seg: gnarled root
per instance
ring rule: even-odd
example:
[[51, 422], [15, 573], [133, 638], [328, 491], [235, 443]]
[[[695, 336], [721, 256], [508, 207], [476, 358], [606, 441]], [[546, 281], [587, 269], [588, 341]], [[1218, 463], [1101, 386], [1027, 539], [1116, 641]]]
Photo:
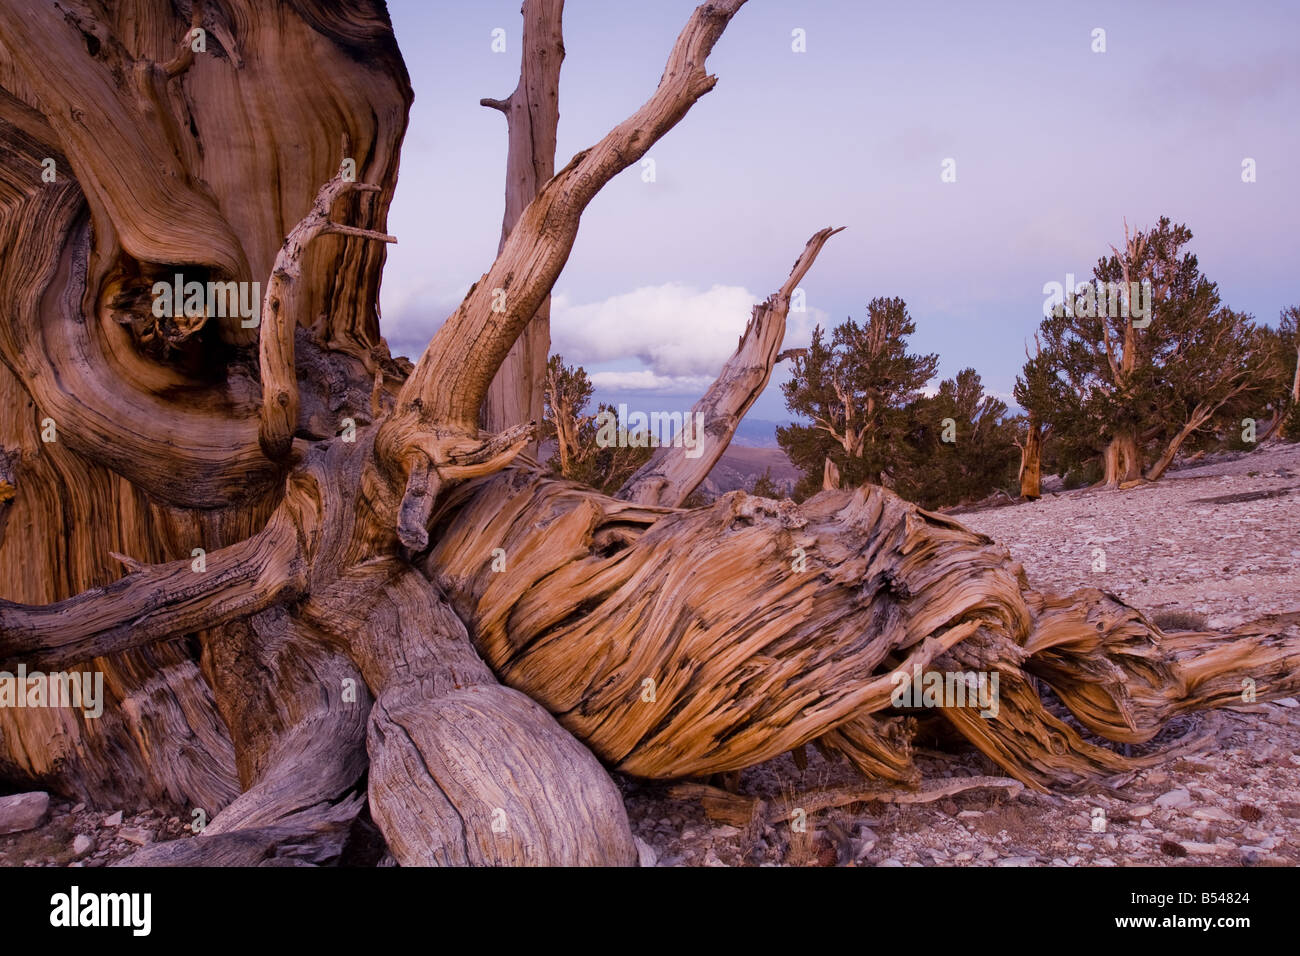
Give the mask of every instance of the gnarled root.
[[347, 643], [377, 696], [368, 732], [370, 810], [396, 860], [403, 865], [635, 865], [637, 856], [619, 791], [595, 757], [538, 704], [516, 690], [500, 685], [475, 651], [462, 624], [433, 585], [396, 558], [362, 564], [310, 600], [304, 610], [313, 625]]

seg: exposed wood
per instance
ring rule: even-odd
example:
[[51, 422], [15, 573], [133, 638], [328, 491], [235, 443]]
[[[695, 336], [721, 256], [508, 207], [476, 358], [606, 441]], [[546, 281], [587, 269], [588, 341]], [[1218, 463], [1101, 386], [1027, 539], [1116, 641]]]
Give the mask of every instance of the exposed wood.
[[397, 238], [380, 232], [340, 224], [330, 218], [334, 201], [349, 191], [378, 193], [381, 187], [336, 177], [320, 188], [309, 212], [287, 236], [267, 282], [260, 318], [264, 324], [259, 340], [259, 360], [262, 389], [259, 441], [268, 458], [279, 461], [288, 455], [299, 416], [299, 406], [294, 344], [304, 297], [301, 292], [302, 262], [308, 245], [319, 236], [333, 234], [394, 243]]
[[[525, 0], [522, 10], [523, 26], [520, 78], [516, 89], [503, 101], [484, 99], [482, 105], [503, 111], [507, 121], [506, 188], [500, 252], [523, 211], [554, 174], [559, 108], [559, 77], [564, 54], [562, 27], [563, 0]], [[501, 364], [484, 400], [482, 426], [495, 433], [530, 421], [541, 422], [543, 414], [542, 384], [550, 352], [549, 295], [530, 319]], [[524, 451], [535, 457], [537, 444], [531, 443]]]
[[1024, 790], [1024, 784], [1014, 779], [984, 776], [950, 778], [927, 783], [915, 790], [900, 790], [895, 788], [866, 785], [819, 788], [776, 800], [767, 800], [728, 793], [717, 788], [695, 783], [676, 784], [669, 789], [671, 795], [680, 799], [699, 801], [710, 819], [734, 826], [747, 827], [756, 817], [765, 825], [790, 823], [796, 811], [803, 811], [808, 817], [823, 810], [870, 802], [912, 804], [935, 802], [974, 789], [1001, 789], [1013, 797]]
[[[434, 545], [424, 566], [452, 601], [489, 664], [505, 680], [541, 702], [608, 763], [630, 774], [662, 778], [703, 775], [750, 766], [891, 708], [892, 674], [923, 670], [998, 673], [1001, 709], [991, 719], [970, 708], [941, 708], [940, 713], [1011, 776], [1037, 788], [1082, 786], [1134, 766], [1137, 760], [1091, 743], [1047, 710], [1028, 676], [1043, 677], [1094, 733], [1125, 742], [1149, 738], [1174, 715], [1215, 703], [1195, 692], [1184, 676], [1191, 662], [1170, 651], [1170, 641], [1134, 609], [1089, 591], [1069, 598], [1044, 598], [1026, 587], [1020, 567], [1002, 549], [947, 518], [919, 510], [879, 486], [821, 494], [800, 506], [731, 493], [703, 510], [675, 512], [614, 501], [577, 486], [519, 468], [452, 492], [435, 518]], [[1228, 688], [1249, 670], [1261, 696], [1285, 696], [1299, 685], [1300, 632], [1282, 620], [1230, 638], [1208, 666]], [[1069, 680], [1049, 664], [1075, 645]], [[504, 548], [511, 574], [492, 572], [492, 548]], [[1126, 720], [1084, 718], [1106, 707]], [[795, 548], [805, 554], [805, 570], [793, 569]], [[1081, 683], [1083, 675], [1101, 672], [1111, 680]], [[906, 775], [895, 748], [893, 776]], [[1131, 685], [1141, 679], [1150, 689], [1139, 695]]]
[[477, 429], [479, 408], [494, 375], [527, 322], [535, 315], [567, 260], [576, 236], [581, 212], [613, 176], [637, 162], [718, 81], [705, 71], [705, 62], [719, 36], [746, 0], [715, 0], [697, 7], [676, 41], [658, 87], [649, 100], [592, 147], [580, 152], [530, 202], [504, 243], [493, 267], [476, 283], [458, 309], [442, 325], [399, 394], [399, 412], [427, 423], [439, 423], [466, 430]]
[[169, 637], [218, 625], [266, 608], [275, 601], [302, 596], [307, 577], [299, 557], [296, 533], [281, 520], [273, 520], [264, 531], [242, 542], [204, 555], [202, 569], [195, 568], [196, 558], [135, 570], [120, 581], [54, 604], [32, 607], [0, 600], [0, 665], [26, 661], [29, 667], [52, 670]]
[[722, 372], [689, 414], [688, 423], [703, 422], [702, 430], [692, 423], [691, 448], [680, 442], [658, 447], [650, 459], [620, 488], [617, 497], [640, 503], [678, 507], [701, 484], [725, 452], [741, 420], [767, 386], [785, 336], [787, 314], [792, 293], [805, 276], [827, 240], [842, 229], [824, 228], [811, 237], [783, 286], [756, 307], [734, 353], [723, 366]]

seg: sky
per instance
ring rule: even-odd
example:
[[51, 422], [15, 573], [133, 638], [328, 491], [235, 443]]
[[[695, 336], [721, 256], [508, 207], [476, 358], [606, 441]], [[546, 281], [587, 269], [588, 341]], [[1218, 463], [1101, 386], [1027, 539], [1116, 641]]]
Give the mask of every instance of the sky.
[[[615, 177], [587, 208], [569, 263], [553, 289], [552, 349], [591, 374], [597, 399], [648, 411], [689, 409], [734, 348], [753, 306], [779, 288], [810, 235], [823, 226], [848, 227], [830, 240], [802, 285], [807, 310], [790, 314], [785, 347], [806, 345], [813, 327], [861, 317], [874, 296], [900, 296], [917, 326], [911, 349], [940, 354], [940, 379], [974, 366], [989, 391], [1008, 399], [1043, 309], [1045, 283], [1084, 278], [1129, 226], [1150, 227], [1163, 214], [1192, 228], [1192, 250], [1228, 305], [1275, 325], [1280, 309], [1300, 302], [1300, 164], [1300, 2], [877, 3], [866, 0], [750, 0], [728, 27], [707, 63], [720, 82], [651, 151], [653, 182], [639, 164]], [[382, 327], [394, 352], [414, 358], [496, 255], [503, 207], [505, 118], [478, 100], [509, 95], [518, 80], [521, 31], [520, 0], [390, 0], [389, 9], [416, 94], [388, 228], [400, 241], [390, 249], [381, 292]], [[675, 38], [696, 4], [688, 0], [567, 0], [556, 168], [598, 139], [652, 95]], [[749, 418], [787, 421], [779, 368]], [[505, 53], [492, 51], [496, 29], [505, 30]], [[1254, 182], [1242, 182], [1246, 159], [1254, 160]]]

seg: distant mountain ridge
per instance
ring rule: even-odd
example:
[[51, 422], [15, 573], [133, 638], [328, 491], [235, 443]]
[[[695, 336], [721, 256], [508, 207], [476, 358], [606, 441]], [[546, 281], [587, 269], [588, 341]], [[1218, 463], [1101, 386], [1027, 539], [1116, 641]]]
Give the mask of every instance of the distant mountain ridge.
[[790, 422], [745, 418], [741, 422], [731, 443], [732, 446], [738, 445], [757, 448], [770, 448], [774, 449], [779, 447], [776, 436], [777, 427], [789, 426]]

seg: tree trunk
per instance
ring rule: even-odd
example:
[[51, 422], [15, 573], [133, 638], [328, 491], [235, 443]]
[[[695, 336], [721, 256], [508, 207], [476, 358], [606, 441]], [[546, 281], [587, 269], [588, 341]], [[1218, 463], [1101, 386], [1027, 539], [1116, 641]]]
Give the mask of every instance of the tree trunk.
[[[562, 33], [563, 0], [525, 0], [522, 10], [524, 20], [520, 80], [514, 92], [503, 101], [484, 99], [480, 103], [504, 112], [508, 131], [505, 199], [500, 252], [524, 209], [554, 174], [559, 109], [558, 96], [560, 68], [565, 54]], [[545, 298], [505, 358], [488, 391], [483, 408], [482, 427], [496, 433], [531, 421], [540, 423], [543, 416], [543, 388], [550, 348], [549, 297]], [[526, 445], [526, 453], [536, 456], [536, 442]]]
[[1147, 473], [1146, 478], [1150, 481], [1156, 481], [1162, 476], [1174, 459], [1186, 440], [1190, 436], [1208, 420], [1212, 411], [1198, 407], [1191, 418], [1170, 441], [1158, 460], [1153, 464]]
[[[545, 475], [519, 452], [535, 438], [528, 423], [484, 433], [478, 419], [492, 381], [548, 296], [574, 243], [583, 209], [612, 177], [635, 163], [716, 84], [704, 62], [744, 0], [711, 0], [692, 13], [649, 101], [548, 180], [521, 212], [493, 263], [413, 365], [392, 359], [379, 333], [376, 304], [388, 213], [411, 93], [384, 8], [377, 0], [195, 3], [186, 21], [160, 0], [90, 13], [29, 1], [0, 11], [0, 295], [11, 308], [0, 328], [0, 531], [6, 578], [0, 608], [0, 668], [87, 668], [107, 676], [103, 717], [67, 708], [0, 709], [0, 773], [105, 806], [161, 801], [204, 810], [212, 821], [201, 837], [142, 849], [134, 863], [325, 864], [353, 857], [365, 809], [399, 864], [632, 864], [637, 853], [611, 768], [652, 778], [734, 771], [814, 740], [880, 779], [916, 785], [909, 726], [890, 706], [895, 675], [919, 668], [996, 671], [1002, 678], [1000, 717], [944, 708], [952, 727], [1029, 786], [1080, 786], [1156, 759], [1132, 760], [1092, 741], [1044, 707], [1034, 681], [1047, 682], [1088, 732], [1113, 741], [1147, 740], [1184, 710], [1230, 702], [1248, 675], [1262, 700], [1300, 689], [1300, 621], [1275, 617], [1226, 635], [1164, 635], [1139, 613], [1098, 591], [1057, 598], [1028, 591], [1019, 565], [988, 540], [876, 487], [822, 493], [800, 507], [734, 493], [697, 511], [634, 503]], [[730, 364], [705, 403], [718, 411], [707, 454], [718, 455], [777, 356], [758, 314], [737, 355], [759, 364], [739, 376]], [[190, 282], [266, 283], [259, 322], [206, 309], [154, 311], [155, 290], [180, 273]], [[660, 461], [670, 500], [697, 477], [692, 465]], [[759, 311], [781, 312], [785, 289]]]
[[1104, 452], [1104, 475], [1101, 483], [1109, 487], [1121, 487], [1142, 480], [1142, 466], [1140, 448], [1136, 435], [1130, 432], [1123, 432], [1114, 436]]
[[1029, 422], [1025, 443], [1022, 449], [1019, 480], [1021, 498], [1034, 499], [1041, 497], [1041, 459], [1043, 439], [1043, 425], [1032, 417]]
[[1297, 343], [1296, 369], [1291, 390], [1291, 400], [1293, 405], [1300, 405], [1300, 343]]

